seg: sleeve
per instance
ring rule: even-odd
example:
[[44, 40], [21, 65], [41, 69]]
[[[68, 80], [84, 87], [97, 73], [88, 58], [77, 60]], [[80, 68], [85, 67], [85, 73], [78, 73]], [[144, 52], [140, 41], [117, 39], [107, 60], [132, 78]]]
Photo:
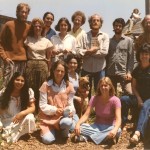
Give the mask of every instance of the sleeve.
[[72, 45], [72, 52], [73, 54], [77, 54], [76, 45], [76, 40], [73, 36]]
[[34, 92], [30, 87], [29, 89], [29, 101], [31, 102], [35, 101]]
[[47, 48], [52, 48], [53, 46], [52, 42], [49, 40], [48, 41]]
[[104, 33], [102, 38], [99, 39], [100, 46], [99, 47], [99, 48], [96, 53], [93, 54], [93, 56], [98, 57], [104, 57], [108, 54], [109, 44], [109, 40], [110, 42], [108, 34]]
[[133, 71], [134, 65], [134, 58], [135, 54], [134, 56], [133, 44], [133, 40], [131, 39], [129, 39], [128, 52], [127, 65], [127, 73], [131, 73]]
[[2, 29], [0, 37], [0, 56], [4, 61], [7, 57], [7, 56], [5, 52], [4, 45], [8, 44], [7, 43], [8, 37], [10, 37], [9, 30], [6, 24], [5, 24], [3, 28]]
[[117, 108], [121, 108], [121, 102], [119, 98], [115, 96], [114, 99], [114, 107]]
[[77, 54], [82, 55], [80, 56], [84, 56], [86, 51], [87, 51], [87, 45], [86, 47], [87, 43], [86, 45], [87, 41], [87, 34], [83, 34], [81, 38], [78, 42], [78, 44], [76, 48]]
[[47, 115], [54, 115], [56, 113], [57, 109], [56, 107], [48, 104], [47, 101], [47, 93], [40, 92], [39, 106], [42, 112]]

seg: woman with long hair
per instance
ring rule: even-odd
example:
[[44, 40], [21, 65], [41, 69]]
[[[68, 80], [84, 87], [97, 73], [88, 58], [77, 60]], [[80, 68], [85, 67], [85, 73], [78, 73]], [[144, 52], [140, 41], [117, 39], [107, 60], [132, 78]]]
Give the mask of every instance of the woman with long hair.
[[13, 76], [9, 82], [5, 90], [2, 90], [0, 94], [0, 118], [3, 126], [3, 130], [2, 137], [9, 142], [15, 142], [23, 135], [27, 133], [31, 133], [36, 130], [35, 119], [32, 113], [35, 111], [35, 106], [34, 101], [35, 103], [34, 93], [32, 89], [28, 87], [25, 75], [22, 74], [18, 72], [15, 72]]
[[[115, 96], [115, 91], [111, 81], [108, 77], [104, 77], [99, 81], [96, 95], [92, 97], [89, 103], [89, 105], [85, 113], [80, 119], [77, 123], [75, 127], [75, 132], [77, 136], [75, 136], [75, 141], [84, 141], [90, 139], [95, 143], [98, 144], [100, 144], [104, 139], [109, 142], [109, 141], [113, 141], [118, 138], [120, 134], [121, 116], [121, 104], [119, 98]], [[96, 118], [93, 124], [88, 124], [84, 123], [89, 117], [90, 114], [93, 108], [95, 109]]]
[[63, 138], [66, 139], [70, 136], [69, 131], [73, 131], [75, 124], [78, 119], [77, 115], [75, 113], [75, 109], [73, 103], [73, 99], [75, 91], [74, 90], [73, 86], [69, 81], [68, 74], [68, 70], [67, 65], [61, 60], [54, 63], [51, 69], [50, 78], [49, 76], [48, 81], [43, 83], [39, 90], [40, 90], [40, 97], [39, 108], [40, 106], [39, 118], [41, 121], [40, 125], [41, 131], [41, 136], [43, 143], [47, 144], [51, 144], [56, 138], [55, 136], [56, 130], [60, 131]]

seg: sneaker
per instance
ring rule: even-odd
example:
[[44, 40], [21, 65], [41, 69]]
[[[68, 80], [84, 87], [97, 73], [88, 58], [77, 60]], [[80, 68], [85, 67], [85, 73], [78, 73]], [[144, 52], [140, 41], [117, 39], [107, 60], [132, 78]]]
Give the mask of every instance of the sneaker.
[[85, 137], [81, 135], [77, 136], [77, 134], [74, 138], [74, 141], [75, 143], [80, 142], [87, 142], [87, 141], [86, 137]]

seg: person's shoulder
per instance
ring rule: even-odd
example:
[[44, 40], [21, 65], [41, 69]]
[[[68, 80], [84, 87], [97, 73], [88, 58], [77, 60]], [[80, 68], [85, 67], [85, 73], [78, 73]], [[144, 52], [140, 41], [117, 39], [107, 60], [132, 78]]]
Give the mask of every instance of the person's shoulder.
[[115, 96], [110, 97], [110, 100], [115, 101], [120, 101], [120, 98], [114, 95]]

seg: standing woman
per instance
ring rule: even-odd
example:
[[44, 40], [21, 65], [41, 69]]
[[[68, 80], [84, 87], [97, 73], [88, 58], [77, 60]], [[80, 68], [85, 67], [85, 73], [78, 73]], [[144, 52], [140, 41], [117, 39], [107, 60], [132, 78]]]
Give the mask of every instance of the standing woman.
[[51, 144], [55, 139], [55, 131], [57, 130], [61, 131], [63, 138], [67, 139], [69, 136], [69, 130], [73, 130], [76, 122], [77, 116], [75, 113], [73, 102], [74, 93], [75, 93], [73, 86], [69, 81], [68, 76], [68, 72], [66, 64], [62, 61], [58, 61], [53, 64], [53, 65], [51, 69], [50, 77], [49, 77], [47, 82], [44, 82], [40, 89], [40, 104], [39, 102], [40, 109], [39, 118], [41, 121], [40, 127], [41, 129], [41, 135], [43, 143], [47, 144]]
[[55, 50], [54, 53], [54, 60], [53, 60], [54, 62], [60, 59], [65, 60], [63, 59], [67, 59], [66, 58], [69, 53], [76, 53], [76, 41], [74, 37], [68, 33], [71, 29], [71, 24], [70, 24], [68, 19], [66, 18], [60, 18], [60, 19], [55, 27], [55, 30], [59, 32], [58, 34], [53, 36], [51, 39], [52, 42], [55, 48], [53, 49]]
[[[118, 138], [120, 134], [121, 116], [121, 104], [119, 98], [115, 96], [115, 91], [111, 81], [108, 77], [104, 77], [99, 81], [97, 90], [97, 94], [90, 99], [89, 105], [85, 113], [80, 119], [77, 123], [75, 128], [76, 138], [74, 138], [78, 141], [86, 140], [88, 139], [92, 139], [96, 144], [100, 144], [104, 139], [113, 140], [114, 138]], [[94, 123], [90, 125], [84, 123], [88, 118], [93, 108], [95, 108], [96, 118]]]
[[54, 20], [54, 14], [51, 12], [46, 12], [43, 16], [44, 25], [43, 36], [44, 36], [48, 39], [51, 40], [51, 37], [54, 35], [56, 35], [56, 33], [51, 27], [52, 24]]
[[0, 118], [3, 125], [3, 130], [2, 137], [9, 142], [17, 142], [19, 138], [23, 135], [27, 133], [31, 133], [36, 130], [35, 119], [32, 113], [35, 111], [35, 106], [34, 101], [35, 103], [34, 93], [32, 89], [30, 88], [28, 88], [27, 82], [25, 76], [18, 72], [16, 72], [11, 79], [8, 84], [6, 88], [3, 92], [1, 90], [0, 96]]
[[43, 82], [47, 79], [48, 75], [48, 67], [50, 59], [50, 54], [53, 46], [51, 42], [47, 39], [41, 35], [44, 25], [43, 21], [42, 20], [38, 18], [34, 18], [32, 21], [30, 30], [27, 38], [24, 42], [27, 47], [27, 56], [28, 60], [27, 62], [26, 73], [28, 77], [28, 81], [29, 87], [30, 87], [34, 90], [35, 94], [36, 102], [36, 112], [38, 109], [39, 103], [38, 105], [39, 99], [39, 89]]

